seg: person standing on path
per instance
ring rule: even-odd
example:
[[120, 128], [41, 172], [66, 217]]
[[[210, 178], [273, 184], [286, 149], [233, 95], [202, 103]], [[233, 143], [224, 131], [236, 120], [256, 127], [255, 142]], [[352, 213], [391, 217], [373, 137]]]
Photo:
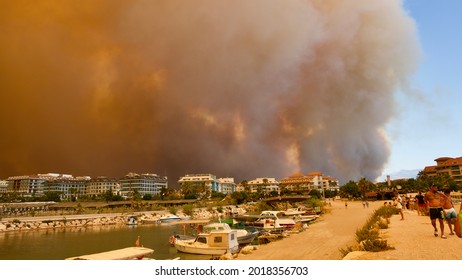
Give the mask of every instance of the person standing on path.
[[398, 196], [395, 200], [395, 206], [398, 210], [401, 216], [401, 220], [404, 220], [403, 207], [403, 206], [400, 200], [399, 199], [399, 194]]
[[430, 188], [430, 190], [425, 194], [425, 198], [426, 204], [429, 209], [430, 219], [431, 219], [431, 223], [434, 229], [434, 233], [435, 237], [438, 237], [438, 232], [436, 224], [436, 219], [440, 220], [439, 221], [441, 232], [441, 238], [445, 239], [447, 238], [444, 234], [444, 222], [443, 217], [444, 215], [442, 206], [442, 202], [444, 199], [444, 194], [438, 191], [438, 187], [434, 184]]
[[415, 197], [417, 200], [418, 211], [418, 215], [426, 215], [426, 211], [425, 209], [426, 207], [424, 197], [420, 191]]
[[453, 204], [449, 189], [445, 189], [447, 190], [444, 190], [445, 199], [443, 205], [442, 204], [444, 214], [448, 224], [450, 232], [450, 235], [454, 235], [452, 224], [456, 225], [455, 224], [457, 221], [458, 223], [457, 214], [454, 208], [454, 204]]

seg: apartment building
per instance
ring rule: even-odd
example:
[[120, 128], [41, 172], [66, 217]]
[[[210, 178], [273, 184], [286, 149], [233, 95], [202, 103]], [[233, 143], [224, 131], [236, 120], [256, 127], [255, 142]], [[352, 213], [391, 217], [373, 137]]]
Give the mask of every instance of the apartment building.
[[462, 157], [453, 158], [449, 157], [442, 157], [435, 159], [436, 165], [432, 166], [427, 166], [423, 169], [423, 173], [424, 173], [431, 177], [440, 174], [446, 174], [452, 177], [456, 183], [460, 186], [462, 186]]
[[195, 186], [200, 186], [204, 188], [204, 192], [208, 192], [211, 193], [212, 191], [219, 192], [219, 182], [214, 174], [186, 174], [185, 176], [181, 177], [178, 181], [178, 183], [181, 189], [186, 184], [191, 184]]
[[44, 182], [42, 183], [43, 187], [43, 191], [54, 192], [59, 192], [61, 199], [65, 200], [72, 199], [72, 198], [76, 199], [86, 193], [86, 184], [91, 178], [88, 176], [84, 176], [74, 177], [71, 175], [62, 175], [50, 178], [49, 178]]
[[229, 178], [221, 178], [217, 179], [219, 186], [218, 185], [219, 192], [226, 194], [232, 193], [235, 192], [236, 188], [236, 185], [234, 181], [234, 178]]
[[118, 179], [116, 178], [98, 177], [97, 178], [93, 178], [89, 180], [86, 184], [86, 188], [85, 193], [87, 196], [94, 197], [102, 196], [104, 194], [108, 191], [112, 191], [113, 196], [114, 195], [120, 195], [121, 191], [121, 187]]
[[160, 176], [156, 174], [148, 174], [150, 173], [142, 174], [138, 174], [131, 172], [130, 173], [119, 179], [120, 187], [120, 194], [124, 197], [128, 198], [132, 196], [134, 191], [136, 190], [143, 196], [148, 194], [153, 196], [160, 195], [162, 188], [168, 188], [168, 181], [166, 176]]
[[311, 172], [306, 175], [299, 173], [293, 174], [288, 177], [281, 179], [280, 184], [279, 182], [280, 187], [283, 187], [290, 190], [298, 189], [305, 190], [309, 190], [313, 189], [320, 190], [330, 190], [332, 191], [339, 190], [339, 180], [335, 178], [328, 176], [324, 175], [320, 172]]
[[8, 183], [6, 180], [0, 180], [0, 194], [2, 194], [7, 193]]
[[264, 193], [268, 194], [269, 193], [274, 192], [272, 191], [278, 192], [280, 191], [279, 184], [279, 182], [274, 178], [263, 177], [261, 178], [257, 178], [253, 180], [248, 181], [247, 184], [250, 189], [251, 193], [257, 192], [260, 190]]
[[27, 197], [38, 196], [42, 196], [44, 191], [43, 183], [49, 180], [54, 179], [60, 177], [67, 177], [72, 175], [64, 175], [53, 173], [48, 173], [46, 174], [26, 175], [16, 176], [12, 176], [7, 179], [8, 184], [7, 191], [9, 193], [15, 193]]

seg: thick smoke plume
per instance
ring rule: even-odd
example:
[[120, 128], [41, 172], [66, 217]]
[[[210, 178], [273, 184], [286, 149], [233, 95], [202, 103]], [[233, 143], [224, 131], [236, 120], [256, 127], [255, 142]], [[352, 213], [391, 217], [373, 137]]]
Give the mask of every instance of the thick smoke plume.
[[0, 177], [51, 172], [96, 176], [123, 176], [129, 172], [167, 174], [172, 186], [180, 176], [190, 173], [212, 173], [220, 177], [233, 176], [237, 181], [264, 176], [282, 178], [296, 172], [320, 171], [343, 180], [378, 177], [390, 154], [390, 143], [383, 128], [395, 113], [394, 93], [414, 69], [419, 51], [414, 23], [404, 10], [400, 0], [305, 0], [273, 1], [269, 0], [123, 1], [18, 1], [3, 1], [0, 13], [0, 32], [2, 36], [0, 47]]

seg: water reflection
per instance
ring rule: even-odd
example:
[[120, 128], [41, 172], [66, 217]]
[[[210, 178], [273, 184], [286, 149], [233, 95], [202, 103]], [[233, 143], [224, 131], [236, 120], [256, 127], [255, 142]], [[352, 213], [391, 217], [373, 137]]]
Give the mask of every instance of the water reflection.
[[168, 243], [169, 236], [174, 232], [179, 232], [183, 231], [182, 225], [162, 224], [160, 225], [142, 225], [132, 226], [118, 225], [83, 227], [75, 227], [48, 229], [21, 231], [0, 233], [0, 259], [5, 260], [61, 260], [70, 257], [118, 249], [126, 247], [135, 246], [136, 239], [140, 235], [142, 246], [156, 250], [151, 257], [157, 259], [172, 259], [178, 257], [183, 260], [192, 259], [208, 259], [211, 257], [190, 254], [178, 253], [174, 247]]

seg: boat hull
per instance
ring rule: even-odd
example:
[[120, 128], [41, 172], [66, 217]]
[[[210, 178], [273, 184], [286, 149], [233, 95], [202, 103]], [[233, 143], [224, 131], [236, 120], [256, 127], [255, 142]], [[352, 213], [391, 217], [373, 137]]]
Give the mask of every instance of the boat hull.
[[238, 236], [237, 238], [238, 244], [242, 246], [242, 245], [246, 245], [252, 243], [255, 238], [259, 235], [259, 232], [251, 232], [246, 235], [242, 236]]
[[208, 255], [222, 255], [228, 253], [235, 253], [238, 251], [238, 247], [227, 248], [225, 247], [204, 247], [194, 246], [194, 244], [188, 244], [187, 242], [177, 241], [174, 245], [176, 249], [180, 252], [193, 254]]
[[160, 222], [165, 223], [177, 221], [181, 220], [181, 218], [175, 215], [171, 215], [163, 217], [159, 218]]

